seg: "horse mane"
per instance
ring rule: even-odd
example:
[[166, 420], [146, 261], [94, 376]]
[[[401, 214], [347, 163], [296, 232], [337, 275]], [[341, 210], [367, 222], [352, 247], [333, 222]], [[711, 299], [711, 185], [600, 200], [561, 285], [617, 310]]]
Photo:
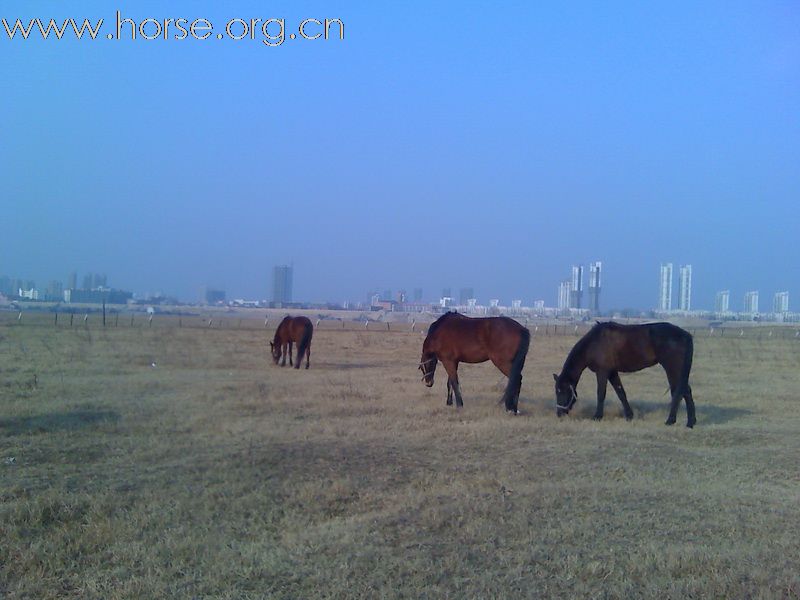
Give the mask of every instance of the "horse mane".
[[584, 352], [587, 346], [594, 341], [597, 336], [602, 330], [608, 326], [615, 326], [616, 324], [612, 322], [604, 322], [596, 321], [596, 324], [581, 338], [575, 344], [570, 351], [564, 363], [563, 369], [565, 372], [568, 368], [580, 354]]
[[427, 335], [429, 336], [433, 335], [443, 322], [453, 315], [457, 315], [458, 313], [454, 311], [449, 311], [440, 316], [440, 317], [429, 326]]

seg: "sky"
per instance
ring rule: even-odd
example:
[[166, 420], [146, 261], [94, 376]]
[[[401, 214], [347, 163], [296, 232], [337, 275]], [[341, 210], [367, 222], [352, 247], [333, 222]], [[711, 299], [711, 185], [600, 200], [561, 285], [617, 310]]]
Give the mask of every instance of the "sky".
[[[479, 302], [543, 299], [554, 306], [558, 285], [574, 263], [604, 262], [601, 308], [653, 308], [657, 303], [660, 262], [674, 262], [676, 278], [679, 264], [693, 264], [693, 307], [712, 308], [716, 290], [731, 289], [731, 309], [739, 309], [745, 290], [760, 290], [763, 311], [776, 291], [789, 290], [792, 310], [800, 309], [800, 22], [800, 5], [793, 1], [628, 3], [291, 1], [255, 2], [2, 2], [0, 18], [105, 20], [99, 39], [9, 38], [0, 25], [0, 61], [4, 82], [0, 96], [0, 274], [37, 280], [65, 279], [70, 271], [107, 273], [109, 286], [196, 300], [203, 285], [223, 286], [230, 297], [269, 298], [273, 265], [293, 262], [295, 300], [332, 301], [365, 299], [370, 290], [423, 288], [426, 300], [436, 300], [443, 288], [473, 287]], [[208, 19], [215, 27], [210, 39], [105, 39], [114, 30], [116, 11], [130, 19]], [[215, 39], [233, 19], [285, 18], [285, 43], [269, 48], [261, 39]], [[345, 39], [287, 39], [307, 18], [342, 20]]]

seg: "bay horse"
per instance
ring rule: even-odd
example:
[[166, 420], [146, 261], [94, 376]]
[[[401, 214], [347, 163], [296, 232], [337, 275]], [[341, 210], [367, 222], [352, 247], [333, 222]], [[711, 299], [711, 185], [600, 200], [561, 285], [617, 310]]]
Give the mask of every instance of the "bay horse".
[[505, 317], [470, 318], [454, 312], [447, 312], [429, 326], [427, 337], [424, 341], [419, 368], [422, 372], [422, 379], [426, 386], [433, 387], [436, 364], [441, 361], [448, 375], [446, 405], [452, 405], [454, 394], [457, 407], [463, 407], [463, 402], [457, 372], [459, 362], [480, 363], [490, 360], [509, 380], [501, 401], [508, 411], [518, 414], [518, 402], [522, 379], [521, 374], [529, 347], [530, 333], [527, 329], [512, 319]]
[[310, 357], [310, 348], [313, 331], [313, 326], [310, 320], [304, 316], [292, 317], [287, 315], [278, 326], [273, 340], [270, 344], [272, 357], [276, 366], [282, 357], [281, 366], [285, 366], [288, 346], [289, 363], [292, 367], [292, 344], [297, 342], [297, 356], [295, 368], [299, 370], [304, 353], [306, 360], [305, 369], [309, 369]]
[[680, 400], [685, 398], [687, 414], [687, 427], [692, 428], [696, 422], [695, 408], [689, 378], [693, 357], [693, 339], [690, 333], [681, 328], [666, 322], [632, 325], [624, 325], [611, 322], [599, 322], [584, 336], [578, 341], [567, 356], [560, 375], [554, 375], [557, 411], [559, 417], [569, 412], [577, 400], [576, 387], [583, 371], [587, 368], [596, 373], [597, 385], [597, 406], [593, 419], [602, 420], [607, 383], [610, 382], [621, 402], [626, 420], [632, 420], [633, 414], [619, 376], [620, 372], [634, 372], [659, 364], [665, 369], [671, 392], [671, 403], [666, 425], [674, 425]]

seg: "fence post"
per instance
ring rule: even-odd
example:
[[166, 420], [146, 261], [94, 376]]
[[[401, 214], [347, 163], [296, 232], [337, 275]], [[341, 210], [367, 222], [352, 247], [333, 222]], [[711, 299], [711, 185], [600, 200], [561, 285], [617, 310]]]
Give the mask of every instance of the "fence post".
[[134, 316], [132, 313], [130, 321], [130, 327], [133, 327], [134, 323]]
[[105, 329], [106, 326], [106, 304], [105, 299], [103, 299], [102, 308], [102, 324]]
[[19, 313], [17, 319], [19, 321], [21, 321], [22, 317], [22, 311], [19, 311]]
[[73, 325], [74, 316], [74, 312], [71, 312], [70, 315], [70, 327], [74, 326]]
[[54, 320], [54, 325], [57, 326], [58, 324], [58, 313], [56, 310]]
[[116, 313], [115, 318], [115, 327], [118, 327], [119, 319], [119, 313]]
[[148, 321], [149, 327], [152, 327], [153, 317], [153, 315], [150, 315]]

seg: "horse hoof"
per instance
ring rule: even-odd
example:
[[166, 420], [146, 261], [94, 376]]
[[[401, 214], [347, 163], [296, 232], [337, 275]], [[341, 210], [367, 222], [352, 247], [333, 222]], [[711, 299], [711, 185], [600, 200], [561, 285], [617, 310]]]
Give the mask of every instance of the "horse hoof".
[[625, 416], [625, 420], [629, 422], [633, 420], [633, 414], [626, 414]]
[[591, 418], [595, 421], [601, 421], [603, 417], [602, 415], [595, 415]]
[[674, 425], [676, 421], [668, 419], [665, 423], [665, 425], [669, 426]]

